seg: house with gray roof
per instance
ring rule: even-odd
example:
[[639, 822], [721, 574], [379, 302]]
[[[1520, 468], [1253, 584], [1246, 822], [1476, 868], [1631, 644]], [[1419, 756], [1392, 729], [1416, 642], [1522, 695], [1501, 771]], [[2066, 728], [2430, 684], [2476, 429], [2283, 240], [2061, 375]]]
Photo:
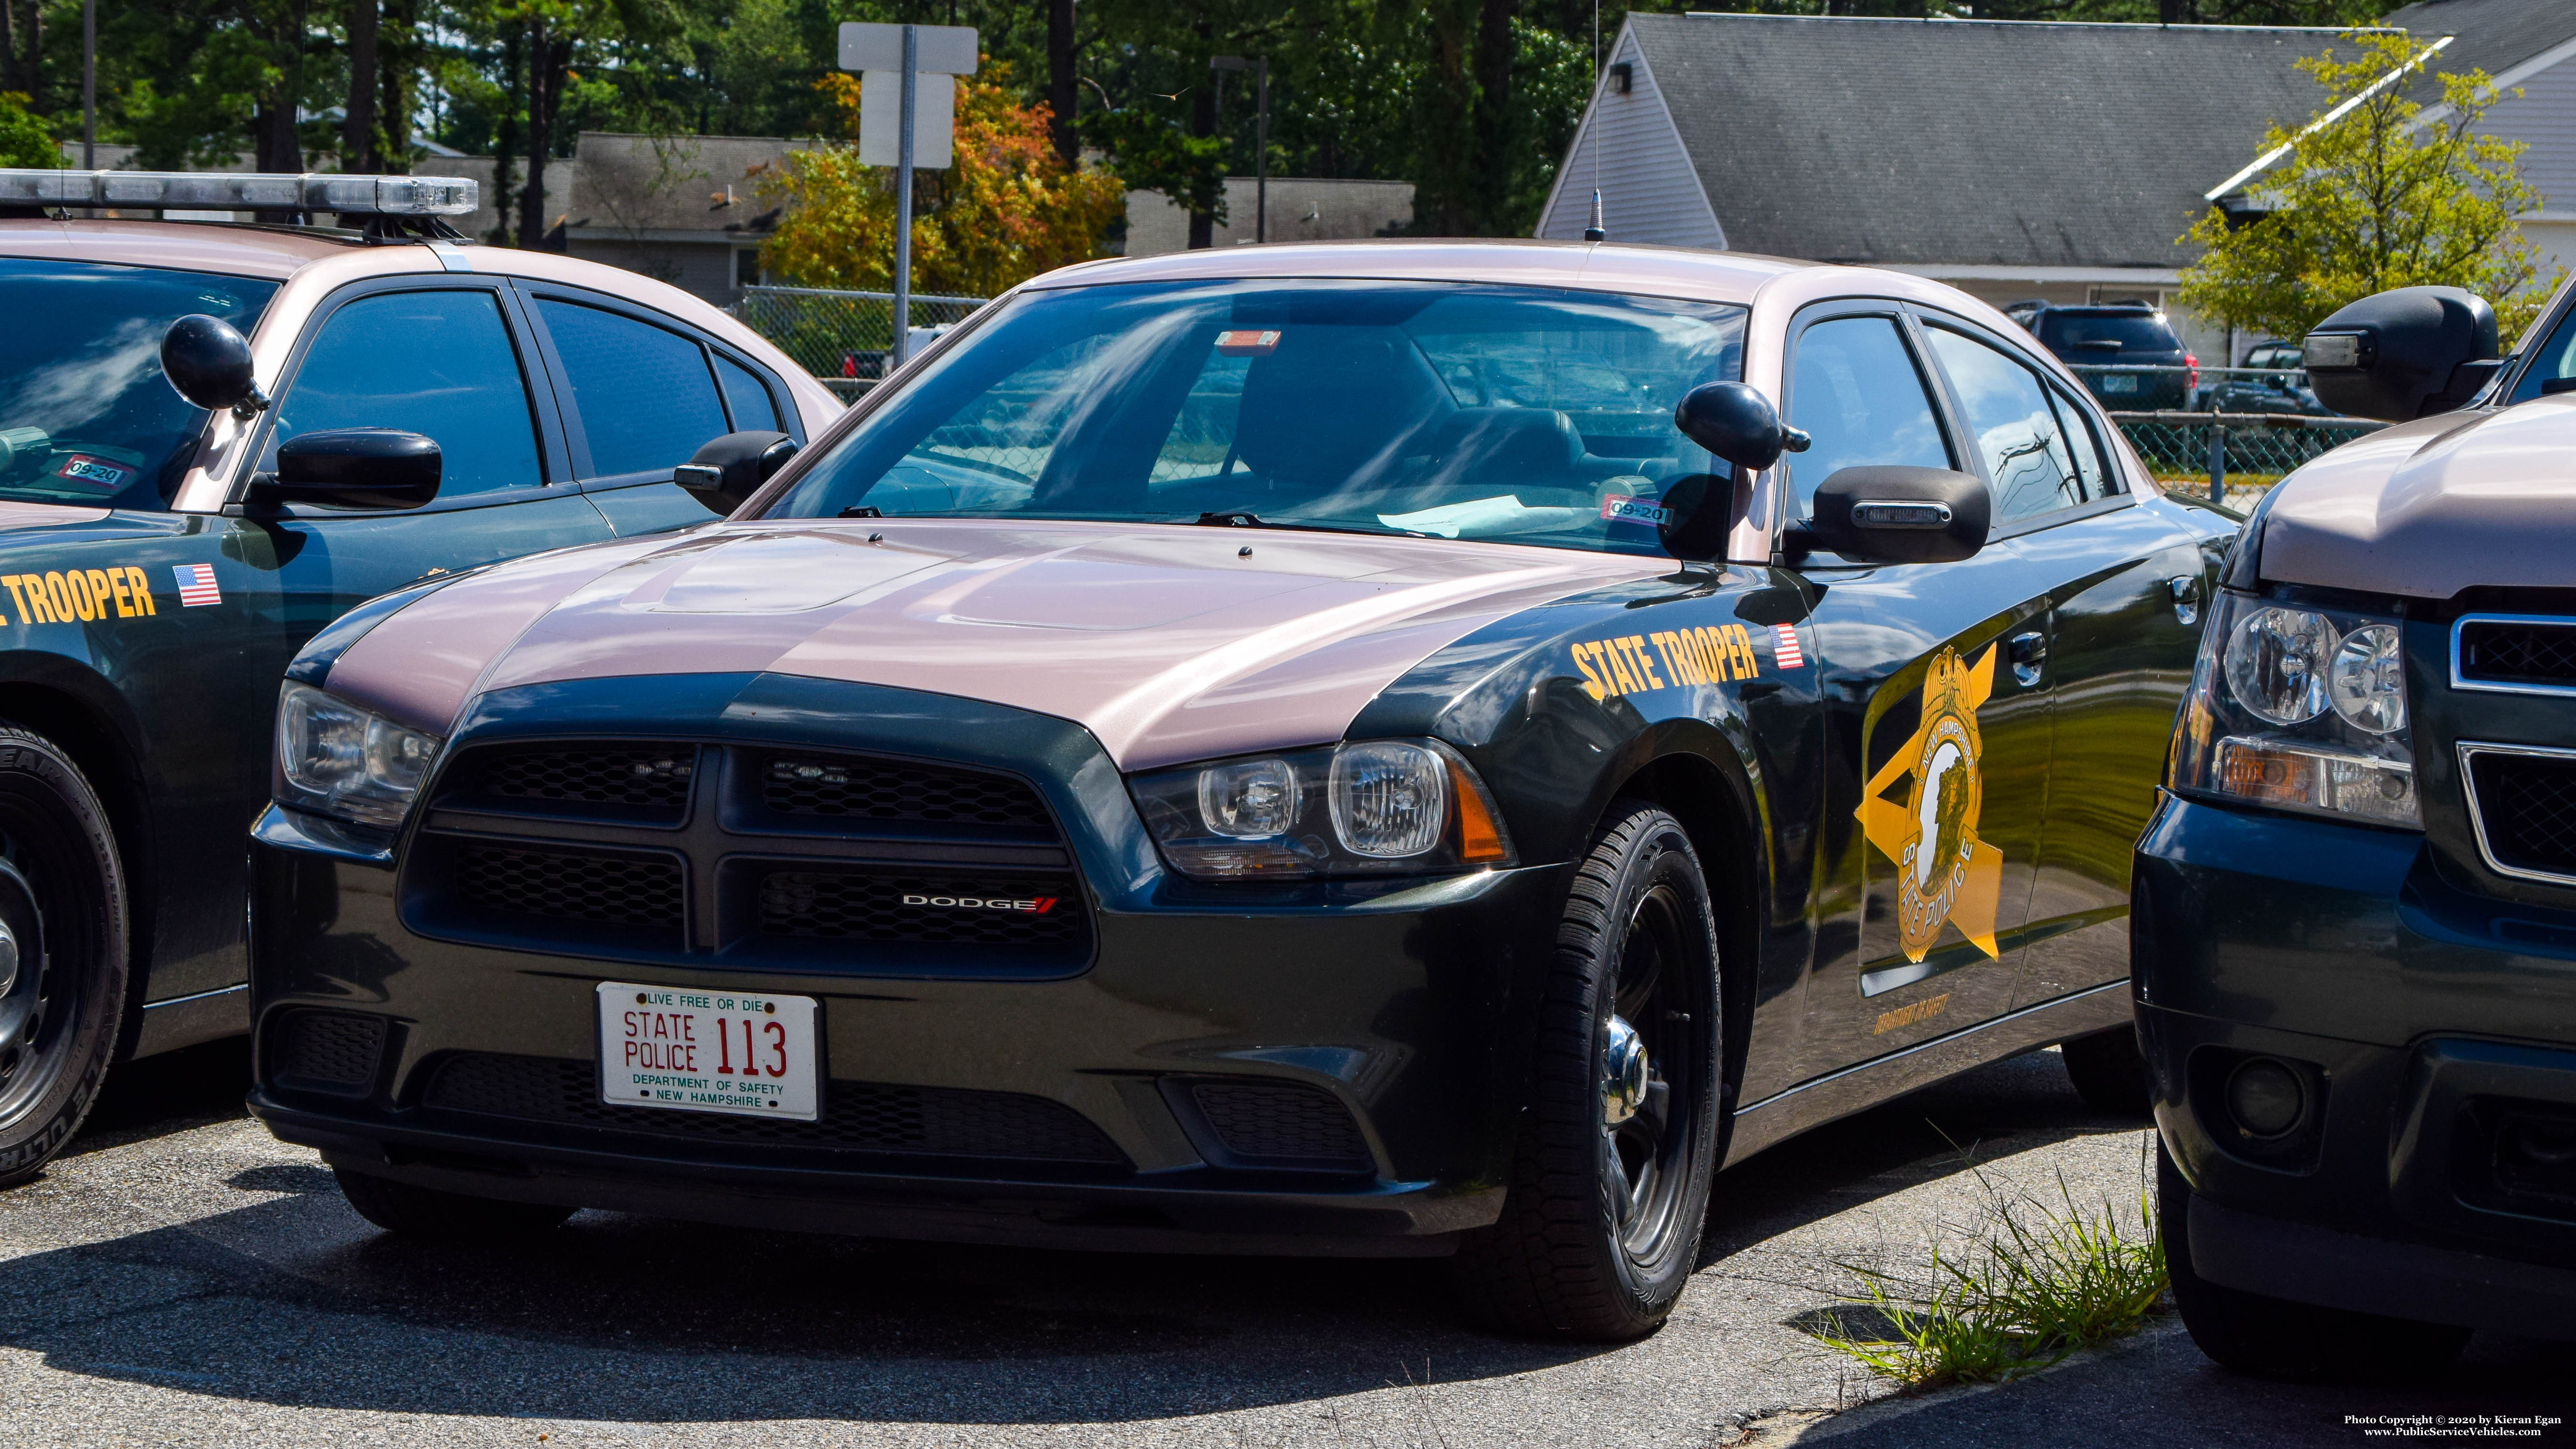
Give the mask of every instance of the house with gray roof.
[[[1747, 251], [1892, 268], [1946, 281], [1993, 301], [2164, 301], [2194, 253], [2177, 239], [2212, 204], [2204, 193], [2256, 157], [2268, 122], [2300, 123], [2320, 108], [2322, 92], [2294, 63], [2327, 47], [2337, 32], [2322, 29], [1632, 13], [1621, 29], [1535, 234], [1556, 239], [1581, 236], [1597, 189], [1612, 239]], [[2188, 344], [2213, 363], [2226, 352], [2227, 338], [2176, 316]]]
[[[1535, 234], [1579, 238], [1597, 189], [1611, 238], [1882, 266], [1942, 279], [1991, 301], [2166, 301], [2195, 252], [2178, 239], [2212, 205], [2238, 209], [2259, 186], [2268, 125], [2300, 126], [2324, 108], [2324, 94], [2295, 64], [2335, 44], [2335, 29], [1805, 17], [1708, 14], [1632, 14], [1619, 32]], [[2488, 72], [2507, 93], [2487, 115], [2488, 132], [2528, 144], [2521, 170], [2548, 200], [2522, 227], [2543, 252], [2576, 269], [2576, 0], [2420, 0], [2383, 21], [2441, 46], [2430, 70]], [[2186, 343], [2209, 362], [2250, 347], [2177, 312]], [[2437, 121], [2439, 93], [2428, 72], [2410, 82]]]

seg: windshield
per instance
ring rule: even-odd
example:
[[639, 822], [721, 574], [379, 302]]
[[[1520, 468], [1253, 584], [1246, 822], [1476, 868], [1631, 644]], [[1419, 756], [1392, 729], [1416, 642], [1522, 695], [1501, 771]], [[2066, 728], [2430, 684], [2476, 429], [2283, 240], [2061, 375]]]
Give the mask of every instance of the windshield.
[[2042, 342], [2061, 352], [2071, 349], [2105, 354], [2180, 351], [2180, 342], [2165, 320], [2148, 313], [2092, 314], [2053, 312], [2043, 317]]
[[1712, 470], [1712, 459], [1673, 429], [1674, 405], [1695, 385], [1739, 376], [1743, 308], [1585, 292], [1465, 284], [1263, 280], [1230, 283], [1110, 285], [1027, 294], [885, 403], [769, 510], [769, 517], [821, 518], [870, 508], [885, 516], [992, 516], [1192, 523], [1206, 515], [1246, 514], [1263, 523], [1656, 554], [1659, 500], [1676, 481]]
[[0, 333], [0, 499], [158, 509], [165, 506], [185, 465], [183, 446], [195, 438], [206, 415], [177, 396], [162, 375], [157, 352], [163, 333], [175, 318], [195, 312], [222, 318], [247, 335], [277, 287], [272, 282], [154, 268], [0, 258], [0, 313], [11, 321]]

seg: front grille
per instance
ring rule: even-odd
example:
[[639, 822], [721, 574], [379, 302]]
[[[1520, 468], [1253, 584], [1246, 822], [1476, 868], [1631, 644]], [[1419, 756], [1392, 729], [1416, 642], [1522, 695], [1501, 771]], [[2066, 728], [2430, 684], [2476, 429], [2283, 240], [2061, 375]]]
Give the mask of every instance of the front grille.
[[2504, 870], [2576, 877], [2576, 758], [2522, 754], [2474, 748], [2465, 752], [2481, 834], [2492, 863]]
[[827, 1081], [819, 1120], [808, 1122], [627, 1107], [601, 1102], [594, 1063], [479, 1053], [452, 1057], [439, 1067], [421, 1101], [426, 1109], [557, 1125], [583, 1126], [662, 1137], [856, 1151], [1124, 1165], [1127, 1159], [1097, 1128], [1073, 1109], [1046, 1098], [1020, 1094]]
[[761, 772], [763, 802], [768, 810], [782, 815], [929, 824], [997, 827], [1054, 832], [1052, 818], [1035, 790], [1022, 781], [1002, 776], [887, 760], [841, 757], [780, 755], [767, 759]]
[[601, 743], [528, 749], [504, 748], [481, 751], [456, 774], [455, 796], [508, 808], [572, 814], [604, 812], [620, 818], [676, 821], [684, 814], [697, 764], [697, 748], [683, 744], [617, 744]]
[[1369, 1153], [1348, 1111], [1328, 1092], [1301, 1084], [1240, 1080], [1203, 1080], [1190, 1083], [1190, 1093], [1200, 1112], [1228, 1153], [1249, 1161], [1367, 1167]]
[[900, 943], [1071, 946], [1083, 943], [1088, 929], [1074, 882], [1068, 877], [979, 877], [876, 874], [853, 871], [777, 870], [764, 877], [760, 890], [760, 930], [770, 936]]
[[335, 1011], [298, 1010], [285, 1013], [273, 1027], [268, 1056], [269, 1075], [288, 1085], [331, 1090], [362, 1091], [373, 1084], [386, 1037], [386, 1020], [379, 1016]]
[[476, 905], [509, 914], [643, 927], [673, 927], [682, 920], [683, 894], [681, 867], [669, 858], [623, 854], [580, 854], [476, 844], [460, 850], [456, 874], [458, 893]]
[[2507, 685], [2576, 687], [2576, 624], [2516, 619], [2471, 619], [2460, 622], [2456, 644], [2458, 673], [2464, 682]]

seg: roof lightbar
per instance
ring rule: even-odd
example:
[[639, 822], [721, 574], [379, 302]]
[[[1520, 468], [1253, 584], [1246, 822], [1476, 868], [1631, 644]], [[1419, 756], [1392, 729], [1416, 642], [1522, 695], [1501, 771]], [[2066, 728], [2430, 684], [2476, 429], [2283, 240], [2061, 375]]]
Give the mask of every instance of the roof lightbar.
[[103, 170], [94, 171], [0, 168], [0, 206], [96, 207], [142, 209], [285, 210], [332, 212], [340, 215], [453, 216], [469, 214], [478, 207], [479, 183], [470, 179], [407, 175], [293, 174], [245, 174]]

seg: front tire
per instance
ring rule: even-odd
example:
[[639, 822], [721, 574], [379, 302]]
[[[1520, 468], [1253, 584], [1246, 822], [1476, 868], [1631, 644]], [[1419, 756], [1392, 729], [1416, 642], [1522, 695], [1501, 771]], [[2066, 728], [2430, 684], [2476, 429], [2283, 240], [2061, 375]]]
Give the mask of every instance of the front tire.
[[561, 1225], [575, 1212], [574, 1208], [477, 1197], [412, 1184], [335, 1167], [334, 1176], [345, 1198], [360, 1216], [375, 1226], [404, 1237], [459, 1243], [505, 1242], [543, 1234]]
[[2158, 1212], [2170, 1282], [2177, 1309], [2193, 1341], [2209, 1358], [2232, 1371], [2254, 1376], [2316, 1382], [2356, 1382], [2384, 1378], [2415, 1379], [2444, 1368], [2460, 1356], [2471, 1330], [2301, 1303], [2212, 1283], [2198, 1275], [2192, 1266], [2188, 1226], [2191, 1189], [2159, 1139], [2157, 1158]]
[[127, 986], [130, 944], [126, 888], [113, 830], [96, 793], [69, 756], [42, 735], [0, 725], [0, 1189], [32, 1179], [70, 1141], [96, 1101], [119, 1035]]
[[1719, 963], [1713, 910], [1700, 863], [1680, 822], [1659, 808], [1628, 800], [1616, 805], [1577, 869], [1558, 929], [1555, 955], [1542, 997], [1528, 1104], [1503, 1211], [1495, 1225], [1464, 1236], [1452, 1275], [1466, 1308], [1502, 1331], [1616, 1341], [1640, 1338], [1662, 1324], [1690, 1279], [1716, 1162], [1722, 1074]]

